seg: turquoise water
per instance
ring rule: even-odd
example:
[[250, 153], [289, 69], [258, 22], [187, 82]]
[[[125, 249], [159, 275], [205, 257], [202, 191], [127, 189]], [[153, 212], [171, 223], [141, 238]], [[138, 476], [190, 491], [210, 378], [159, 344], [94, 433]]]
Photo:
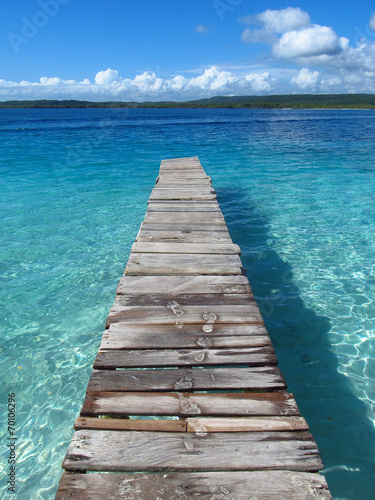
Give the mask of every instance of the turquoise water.
[[[221, 110], [0, 110], [1, 229], [0, 244], [1, 287], [1, 433], [6, 439], [7, 393], [16, 393], [17, 423], [17, 499], [53, 499], [61, 472], [61, 463], [72, 434], [72, 425], [80, 409], [93, 362], [118, 282], [146, 209], [147, 201], [163, 158], [197, 155], [212, 178], [233, 239], [243, 249], [242, 259], [279, 357], [280, 366], [318, 443], [326, 469], [325, 474], [335, 499], [371, 499], [375, 497], [375, 431], [374, 427], [375, 375], [375, 275], [374, 271], [375, 181], [375, 115], [372, 111]], [[9, 454], [4, 444], [1, 454], [5, 464]]]

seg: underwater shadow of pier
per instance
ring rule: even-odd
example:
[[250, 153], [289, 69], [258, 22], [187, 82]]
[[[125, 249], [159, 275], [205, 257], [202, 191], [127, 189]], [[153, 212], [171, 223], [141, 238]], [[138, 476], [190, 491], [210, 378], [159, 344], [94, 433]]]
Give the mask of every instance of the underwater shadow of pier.
[[335, 499], [363, 500], [375, 498], [374, 467], [375, 434], [373, 424], [368, 418], [366, 405], [355, 396], [347, 377], [339, 373], [337, 356], [332, 352], [328, 336], [331, 327], [329, 318], [318, 315], [304, 305], [299, 288], [293, 282], [293, 271], [290, 265], [274, 251], [268, 227], [269, 223], [267, 216], [248, 200], [246, 189], [217, 189], [218, 199], [233, 241], [241, 247], [242, 252], [241, 259], [277, 354], [280, 368], [287, 382], [289, 391], [294, 394], [301, 413], [306, 419], [320, 450], [325, 468], [324, 474]]

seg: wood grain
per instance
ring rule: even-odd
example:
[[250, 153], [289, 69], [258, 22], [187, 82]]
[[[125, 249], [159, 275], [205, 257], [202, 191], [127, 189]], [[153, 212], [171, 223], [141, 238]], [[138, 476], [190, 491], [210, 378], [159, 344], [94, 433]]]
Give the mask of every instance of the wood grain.
[[[211, 275], [201, 276], [179, 276], [175, 275], [162, 277], [158, 276], [134, 276], [126, 275], [121, 278], [116, 294], [163, 294], [168, 295], [193, 294], [197, 295], [202, 294], [252, 294], [248, 279], [244, 276], [215, 276]], [[163, 279], [163, 288], [159, 285]]]
[[221, 211], [217, 201], [209, 202], [196, 202], [192, 201], [190, 202], [168, 201], [164, 202], [160, 201], [149, 201], [147, 211], [150, 212], [190, 212], [194, 212], [207, 213], [205, 212], [220, 213], [221, 215]]
[[277, 367], [256, 367], [252, 368], [216, 368], [194, 369], [190, 368], [176, 369], [144, 369], [138, 370], [134, 369], [118, 370], [93, 370], [87, 389], [88, 393], [92, 392], [125, 391], [193, 391], [216, 390], [248, 390], [253, 391], [281, 390], [286, 388], [285, 380]]
[[124, 417], [134, 415], [179, 416], [213, 416], [217, 417], [234, 416], [258, 417], [265, 416], [269, 417], [273, 416], [286, 417], [299, 416], [297, 405], [292, 395], [286, 392], [266, 393], [196, 393], [128, 392], [115, 392], [102, 391], [90, 393], [86, 396], [81, 413], [82, 416], [116, 415]]
[[197, 230], [185, 229], [176, 230], [176, 228], [168, 231], [168, 227], [161, 230], [146, 229], [142, 227], [136, 238], [136, 242], [166, 242], [189, 243], [204, 243], [209, 244], [232, 243], [232, 241], [228, 231], [208, 231], [200, 230], [201, 226]]
[[255, 305], [256, 303], [253, 294], [175, 294], [150, 294], [141, 295], [137, 294], [121, 294], [116, 297], [115, 301], [115, 305], [122, 306], [162, 306], [173, 309], [172, 305], [178, 300], [178, 305], [182, 307], [186, 306], [201, 305], [205, 306], [216, 305]]
[[122, 432], [98, 430], [80, 430], [75, 432], [63, 463], [63, 468], [70, 470], [129, 471], [160, 471], [169, 470], [173, 471], [206, 470], [218, 471], [223, 470], [241, 470], [284, 469], [314, 472], [323, 469], [319, 453], [310, 433], [306, 431], [284, 432], [269, 432], [209, 433], [204, 434], [161, 432], [156, 433], [137, 431]]
[[100, 347], [102, 350], [109, 349], [143, 349], [166, 348], [199, 348], [203, 347], [218, 348], [241, 347], [259, 347], [271, 345], [271, 341], [264, 325], [255, 325], [239, 324], [235, 325], [217, 324], [213, 326], [212, 331], [203, 332], [201, 325], [151, 325], [125, 324], [111, 324], [108, 330], [103, 333], [102, 339]]
[[184, 243], [172, 242], [168, 243], [162, 242], [135, 242], [132, 247], [131, 251], [135, 253], [166, 253], [189, 254], [215, 254], [236, 255], [240, 255], [241, 251], [238, 245], [232, 244], [197, 243]]
[[[182, 222], [180, 223], [175, 223], [173, 226], [173, 231], [177, 232], [182, 231], [188, 233], [195, 231], [205, 232], [207, 236], [213, 233], [220, 232], [229, 236], [229, 232], [226, 226], [222, 224], [214, 224], [194, 223]], [[167, 223], [157, 222], [143, 222], [141, 226], [141, 231], [145, 230], [150, 231], [171, 231], [171, 225]]]
[[181, 200], [216, 200], [216, 195], [215, 191], [210, 189], [197, 191], [198, 190], [181, 190], [173, 189], [153, 188], [150, 198], [152, 200], [172, 200], [176, 199]]
[[182, 350], [171, 349], [133, 350], [113, 350], [99, 351], [94, 362], [94, 368], [101, 369], [128, 368], [163, 367], [206, 366], [232, 366], [236, 365], [251, 366], [268, 366], [277, 364], [277, 360], [273, 347], [269, 346], [265, 347], [257, 347], [226, 349], [204, 349]]
[[208, 432], [261, 432], [284, 431], [300, 431], [309, 429], [305, 419], [298, 416], [293, 416], [269, 417], [225, 418], [187, 418], [187, 432], [192, 432], [198, 434]]
[[[247, 305], [203, 305], [179, 306], [178, 302], [172, 301], [170, 307], [156, 306], [123, 306], [115, 304], [111, 309], [106, 323], [106, 327], [112, 324], [117, 323], [128, 324], [126, 323], [149, 324], [175, 324], [178, 326], [182, 326], [186, 324], [197, 324], [202, 325], [202, 333], [208, 328], [206, 325], [214, 325], [220, 323], [243, 324], [263, 324], [263, 320], [259, 310], [255, 303]], [[178, 304], [173, 308], [171, 305]]]
[[238, 255], [206, 254], [165, 254], [141, 253], [131, 252], [126, 268], [125, 273], [135, 275], [165, 274], [186, 275], [192, 274], [211, 275], [229, 275], [233, 274], [242, 275], [242, 264]]
[[101, 500], [105, 498], [113, 500], [135, 499], [150, 500], [192, 500], [197, 498], [201, 500], [227, 499], [232, 500], [311, 500], [315, 499], [330, 500], [331, 498], [325, 478], [319, 474], [289, 471], [285, 470], [277, 471], [267, 470], [267, 471], [171, 473], [136, 474], [130, 473], [104, 474], [70, 474], [64, 473], [59, 484], [56, 500]]
[[80, 417], [75, 420], [74, 428], [77, 430], [85, 429], [106, 430], [113, 430], [122, 431], [137, 430], [157, 432], [163, 431], [164, 432], [187, 432], [187, 420], [163, 419], [150, 419], [106, 418], [100, 418]]

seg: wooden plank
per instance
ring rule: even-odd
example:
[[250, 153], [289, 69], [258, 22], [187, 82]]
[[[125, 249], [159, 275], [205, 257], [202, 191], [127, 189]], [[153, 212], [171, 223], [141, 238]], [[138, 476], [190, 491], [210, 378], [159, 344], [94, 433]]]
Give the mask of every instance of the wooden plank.
[[185, 176], [176, 177], [172, 178], [168, 176], [163, 175], [158, 178], [157, 182], [156, 187], [161, 188], [159, 187], [166, 188], [174, 188], [172, 189], [180, 188], [187, 189], [185, 188], [192, 189], [211, 188], [212, 186], [212, 182], [210, 179], [200, 178], [190, 178], [190, 179]]
[[199, 180], [206, 180], [211, 181], [211, 178], [204, 171], [197, 169], [193, 169], [189, 171], [185, 169], [169, 169], [167, 170], [161, 170], [157, 179], [164, 178], [182, 180], [180, 179]]
[[131, 294], [127, 295], [123, 294], [117, 296], [114, 303], [119, 306], [162, 306], [173, 310], [173, 303], [177, 300], [179, 306], [203, 305], [205, 306], [216, 305], [256, 305], [253, 294], [172, 294], [150, 294], [141, 295], [137, 294]]
[[[173, 225], [173, 231], [177, 233], [181, 231], [185, 233], [190, 233], [196, 231], [205, 232], [209, 238], [216, 235], [211, 233], [219, 232], [223, 234], [218, 236], [221, 236], [225, 234], [229, 236], [229, 232], [226, 225], [220, 224], [202, 224], [194, 223], [196, 224], [184, 223], [177, 223]], [[143, 222], [140, 230], [153, 231], [171, 231], [171, 227], [170, 224], [164, 223], [149, 223]]]
[[240, 417], [281, 416], [286, 417], [299, 416], [297, 405], [292, 395], [286, 392], [262, 393], [196, 393], [128, 392], [104, 392], [90, 392], [86, 397], [80, 415], [91, 416], [106, 415], [127, 416], [136, 415], [173, 416], [191, 416]]
[[167, 202], [149, 202], [147, 210], [149, 212], [175, 212], [179, 213], [183, 212], [214, 213], [212, 214], [221, 213], [220, 207], [217, 202], [191, 202], [181, 203], [177, 201], [173, 202]]
[[202, 325], [202, 332], [211, 331], [207, 326], [219, 323], [240, 324], [263, 324], [263, 320], [259, 310], [255, 303], [247, 305], [214, 305], [205, 306], [201, 305], [181, 306], [176, 301], [172, 301], [169, 307], [157, 306], [122, 306], [115, 304], [111, 309], [106, 322], [106, 327], [115, 323], [130, 324], [175, 324], [179, 326], [186, 324], [197, 324]]
[[268, 346], [264, 347], [258, 347], [227, 349], [204, 349], [182, 350], [171, 349], [133, 350], [111, 350], [99, 351], [94, 362], [94, 368], [101, 369], [128, 368], [161, 367], [204, 366], [228, 366], [235, 365], [258, 366], [268, 366], [277, 364], [277, 360], [273, 347]]
[[124, 473], [110, 474], [70, 474], [64, 473], [59, 484], [56, 500], [103, 500], [103, 498], [114, 500], [134, 499], [151, 500], [191, 500], [197, 498], [201, 500], [235, 500], [330, 500], [331, 498], [325, 478], [316, 473], [293, 472], [284, 470], [280, 471], [269, 471], [235, 472], [163, 473], [143, 474]]
[[145, 223], [158, 223], [169, 224], [173, 226], [177, 223], [179, 224], [184, 223], [195, 224], [222, 225], [226, 225], [225, 221], [223, 217], [217, 214], [213, 214], [210, 212], [190, 212], [186, 213], [180, 212], [174, 213], [176, 212], [151, 212], [146, 213], [145, 220], [144, 218]]
[[233, 274], [242, 275], [242, 264], [240, 259], [237, 255], [207, 254], [152, 254], [131, 252], [126, 268], [125, 273], [135, 275], [159, 274], [178, 275], [200, 274], [207, 275], [229, 275]]
[[212, 432], [251, 432], [294, 431], [309, 430], [306, 420], [302, 417], [298, 416], [290, 416], [274, 417], [266, 416], [268, 417], [226, 418], [187, 418], [187, 432], [199, 433]]
[[100, 349], [124, 349], [183, 348], [206, 347], [218, 348], [241, 347], [257, 347], [271, 345], [271, 340], [266, 330], [263, 325], [227, 325], [219, 324], [214, 326], [211, 332], [203, 332], [201, 325], [182, 325], [182, 327], [175, 325], [144, 325], [130, 324], [126, 325], [118, 324], [112, 324], [103, 334]]
[[185, 254], [183, 253], [192, 254], [215, 254], [236, 255], [240, 255], [241, 251], [239, 246], [234, 244], [185, 243], [171, 242], [167, 243], [163, 242], [135, 242], [132, 247], [131, 251], [135, 253], [172, 253]]
[[283, 417], [241, 417], [211, 418], [191, 417], [187, 419], [158, 419], [145, 418], [141, 419], [127, 418], [102, 418], [80, 417], [76, 419], [74, 426], [75, 430], [85, 429], [108, 430], [135, 430], [159, 432], [191, 432], [195, 433], [218, 432], [248, 432], [309, 430], [306, 420], [299, 416]]
[[[120, 279], [117, 291], [117, 294], [167, 294], [165, 295], [189, 294], [253, 294], [248, 279], [244, 276], [214, 276], [210, 275], [200, 276], [162, 276], [134, 276], [126, 275]], [[159, 285], [163, 279], [163, 288]]]
[[200, 172], [205, 174], [205, 172], [199, 162], [193, 163], [179, 162], [172, 162], [174, 163], [166, 164], [162, 164], [160, 165], [159, 174], [163, 173], [164, 174], [168, 174], [168, 172], [185, 172], [189, 174], [193, 172]]
[[152, 200], [171, 200], [175, 199], [186, 200], [216, 200], [216, 193], [209, 190], [204, 191], [190, 190], [175, 190], [161, 189], [153, 188], [150, 198]]
[[209, 193], [215, 193], [210, 181], [199, 181], [195, 183], [185, 183], [185, 179], [181, 178], [181, 181], [176, 180], [175, 182], [167, 182], [161, 181], [157, 183], [154, 189], [157, 190], [163, 190], [183, 191], [187, 190], [192, 191], [196, 191], [204, 193], [208, 192]]
[[193, 391], [216, 390], [281, 390], [286, 388], [285, 381], [278, 367], [255, 367], [251, 368], [215, 368], [195, 369], [191, 368], [175, 369], [153, 369], [99, 370], [93, 370], [87, 389], [88, 393], [92, 392], [157, 391]]
[[63, 463], [63, 468], [70, 470], [131, 471], [162, 471], [166, 469], [173, 471], [206, 470], [241, 470], [284, 469], [314, 472], [323, 469], [319, 453], [310, 433], [305, 431], [294, 432], [218, 433], [208, 433], [203, 435], [167, 432], [153, 432], [132, 431], [124, 432], [92, 430], [80, 430], [75, 432]]
[[119, 418], [100, 418], [78, 417], [73, 427], [77, 430], [84, 429], [109, 430], [126, 431], [131, 430], [135, 431], [135, 430], [159, 432], [161, 431], [166, 432], [187, 432], [187, 423], [185, 420], [159, 419], [129, 419]]
[[169, 229], [158, 230], [141, 228], [141, 229], [137, 236], [136, 241], [139, 242], [165, 242], [188, 243], [211, 243], [215, 244], [226, 243], [232, 243], [232, 241], [228, 231], [210, 231], [208, 232], [200, 229], [196, 230], [167, 230]]

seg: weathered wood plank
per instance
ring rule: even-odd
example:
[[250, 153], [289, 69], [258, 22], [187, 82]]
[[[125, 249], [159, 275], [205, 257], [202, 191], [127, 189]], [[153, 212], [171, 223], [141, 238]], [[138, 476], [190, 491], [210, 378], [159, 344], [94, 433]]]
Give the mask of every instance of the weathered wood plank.
[[172, 202], [154, 202], [149, 202], [147, 210], [149, 212], [174, 212], [178, 213], [183, 212], [214, 213], [212, 214], [221, 213], [221, 211], [218, 202], [187, 202], [183, 203], [176, 201]]
[[122, 294], [117, 296], [115, 300], [115, 304], [121, 306], [161, 306], [173, 309], [173, 303], [177, 300], [179, 306], [204, 305], [204, 306], [215, 305], [256, 305], [253, 294], [171, 294], [150, 294], [146, 295], [132, 294], [128, 295]]
[[176, 324], [179, 326], [186, 324], [201, 324], [203, 333], [212, 329], [206, 326], [218, 323], [241, 324], [263, 324], [263, 320], [259, 310], [255, 303], [247, 305], [216, 305], [202, 306], [204, 305], [180, 306], [177, 301], [172, 301], [168, 307], [158, 306], [122, 306], [115, 304], [111, 309], [106, 322], [106, 327], [114, 323], [130, 324]]
[[212, 332], [203, 332], [201, 325], [162, 325], [112, 324], [103, 334], [100, 349], [128, 349], [181, 348], [209, 347], [216, 348], [243, 347], [258, 347], [270, 345], [271, 341], [266, 329], [263, 325], [232, 325], [218, 324], [213, 327]]
[[306, 420], [302, 417], [298, 416], [292, 416], [272, 417], [269, 416], [265, 417], [249, 417], [243, 418], [239, 417], [233, 418], [187, 418], [187, 432], [201, 433], [210, 432], [253, 432], [292, 431], [296, 431], [309, 430]]
[[132, 247], [131, 251], [135, 253], [162, 253], [195, 254], [214, 254], [237, 255], [241, 255], [240, 246], [233, 244], [196, 243], [156, 242], [135, 242]]
[[175, 199], [182, 200], [216, 200], [216, 193], [212, 190], [214, 192], [210, 192], [210, 190], [203, 191], [191, 190], [171, 190], [159, 188], [154, 188], [150, 196], [150, 200], [171, 200]]
[[138, 474], [127, 473], [107, 474], [71, 474], [63, 473], [55, 500], [101, 500], [105, 498], [113, 500], [137, 499], [148, 500], [191, 500], [195, 499], [204, 500], [224, 499], [233, 500], [312, 500], [316, 499], [328, 500], [332, 498], [328, 490], [328, 486], [324, 477], [314, 473], [269, 470], [265, 471], [181, 473], [168, 473]]
[[141, 228], [136, 239], [137, 242], [166, 242], [189, 243], [233, 243], [228, 231], [211, 231], [207, 232], [203, 230], [167, 230], [169, 229], [158, 230]]
[[111, 430], [124, 431], [131, 430], [161, 432], [159, 431], [168, 432], [187, 432], [187, 420], [163, 419], [144, 419], [104, 418], [100, 418], [78, 417], [73, 427], [77, 430], [85, 429], [106, 430]]
[[242, 348], [230, 349], [200, 349], [186, 350], [164, 349], [142, 350], [111, 350], [99, 351], [94, 362], [94, 368], [101, 369], [128, 368], [161, 367], [202, 366], [228, 366], [235, 365], [258, 366], [268, 366], [277, 364], [277, 360], [273, 347], [269, 346], [265, 347]]
[[206, 174], [202, 171], [198, 169], [194, 169], [189, 171], [185, 169], [171, 169], [165, 170], [160, 171], [157, 179], [167, 178], [173, 180], [186, 180], [184, 179], [193, 180], [206, 180], [211, 182], [211, 177]]
[[157, 183], [154, 189], [156, 190], [160, 190], [187, 191], [185, 190], [191, 191], [195, 191], [204, 193], [208, 192], [209, 193], [215, 193], [215, 191], [212, 187], [211, 183], [207, 181], [203, 181], [204, 183], [200, 182], [193, 184], [194, 183], [187, 184], [182, 178], [181, 181], [169, 182], [170, 183], [164, 182]]
[[184, 172], [186, 171], [188, 173], [196, 171], [205, 173], [203, 169], [201, 164], [197, 161], [198, 162], [179, 162], [161, 163], [159, 172], [162, 173], [167, 173], [170, 171]]
[[[244, 276], [214, 276], [210, 275], [200, 276], [162, 276], [135, 276], [125, 275], [120, 280], [117, 291], [118, 295], [127, 294], [163, 294], [170, 295], [173, 290], [173, 295], [186, 294], [253, 294], [248, 279]], [[163, 287], [160, 286], [161, 278], [163, 282]]]
[[167, 432], [143, 432], [131, 431], [125, 432], [90, 430], [75, 431], [62, 467], [69, 470], [130, 471], [158, 471], [169, 470], [173, 471], [206, 470], [239, 470], [284, 469], [314, 472], [323, 469], [319, 453], [310, 433], [305, 431], [291, 432], [276, 432], [208, 433], [204, 435]]
[[168, 176], [162, 175], [158, 179], [156, 187], [160, 188], [181, 189], [197, 189], [199, 190], [203, 188], [212, 188], [212, 183], [210, 179], [198, 178], [192, 179], [188, 179], [184, 176], [172, 178]]
[[177, 222], [178, 224], [185, 223], [194, 224], [223, 225], [227, 226], [223, 217], [213, 213], [209, 212], [190, 212], [186, 213], [178, 212], [153, 212], [151, 211], [146, 213], [145, 220], [144, 218], [145, 223], [156, 223], [171, 224], [173, 227]]
[[221, 390], [281, 390], [286, 388], [285, 380], [277, 367], [255, 367], [251, 368], [213, 368], [195, 369], [191, 368], [175, 369], [144, 369], [138, 370], [134, 369], [118, 370], [93, 370], [87, 389], [88, 393], [92, 392], [145, 391], [188, 391]]
[[153, 274], [184, 275], [192, 274], [217, 275], [229, 275], [233, 274], [242, 275], [242, 264], [238, 255], [206, 254], [169, 254], [139, 253], [131, 252], [125, 271], [126, 274], [141, 275]]
[[114, 415], [124, 417], [134, 415], [175, 416], [213, 416], [217, 417], [264, 416], [281, 416], [286, 417], [299, 416], [297, 405], [292, 395], [286, 392], [262, 393], [196, 393], [128, 392], [102, 392], [91, 392], [86, 397], [80, 415], [92, 416], [105, 415]]
[[130, 418], [104, 418], [80, 417], [76, 419], [74, 426], [75, 430], [87, 429], [98, 430], [117, 430], [121, 431], [132, 430], [160, 432], [191, 432], [195, 433], [220, 432], [260, 432], [309, 430], [306, 420], [302, 417], [298, 416], [288, 416], [274, 417], [269, 416], [265, 417], [233, 417], [229, 418], [191, 417], [186, 419], [156, 419], [146, 418], [140, 419]]
[[[207, 233], [207, 236], [210, 238], [215, 235], [214, 233], [218, 232], [229, 235], [229, 232], [226, 226], [222, 224], [202, 224], [194, 223], [196, 224], [184, 223], [177, 223], [173, 225], [173, 231], [177, 233], [181, 231], [187, 233], [196, 232], [198, 231]], [[153, 231], [171, 231], [171, 225], [166, 223], [149, 223], [143, 222], [140, 230]]]

